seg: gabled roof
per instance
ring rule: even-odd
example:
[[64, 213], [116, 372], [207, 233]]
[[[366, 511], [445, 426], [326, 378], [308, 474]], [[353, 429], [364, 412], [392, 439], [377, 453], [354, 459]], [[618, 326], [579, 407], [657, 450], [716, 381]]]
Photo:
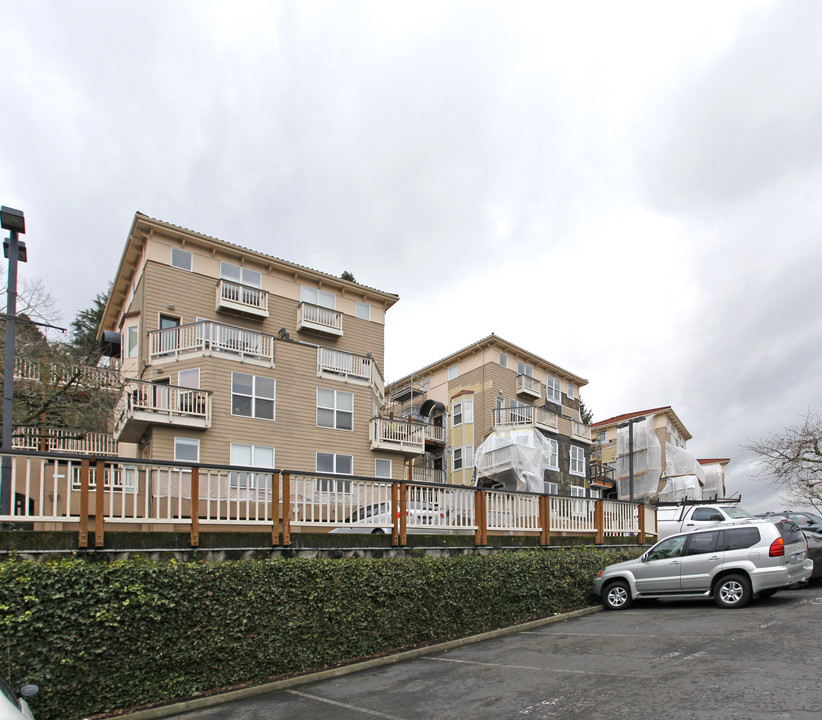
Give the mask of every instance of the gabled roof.
[[616, 416], [590, 424], [592, 428], [610, 427], [640, 416], [646, 416], [660, 413], [664, 413], [672, 418], [685, 439], [688, 440], [693, 437], [673, 410], [671, 406], [664, 406], [655, 408], [627, 413]]
[[353, 292], [360, 291], [383, 303], [386, 310], [399, 300], [399, 295], [389, 293], [354, 282], [344, 280], [339, 277], [282, 259], [167, 222], [155, 219], [138, 211], [135, 214], [100, 325], [101, 330], [112, 329], [121, 304], [125, 301], [132, 275], [141, 254], [145, 236], [149, 235], [153, 229], [158, 229], [183, 241], [194, 243], [225, 252], [233, 252], [239, 255], [253, 259], [264, 265], [332, 284], [343, 289], [348, 288]]
[[581, 387], [587, 384], [588, 380], [572, 373], [514, 344], [493, 333], [410, 374], [388, 384], [392, 386], [405, 382], [417, 376], [424, 375], [435, 369], [452, 363], [461, 357], [473, 354], [477, 350], [486, 346], [496, 345], [503, 349], [532, 359], [552, 369], [555, 373], [573, 381]]
[[728, 464], [732, 460], [729, 458], [717, 458], [713, 459], [697, 459], [697, 462], [702, 465], [714, 464], [718, 463], [724, 465]]

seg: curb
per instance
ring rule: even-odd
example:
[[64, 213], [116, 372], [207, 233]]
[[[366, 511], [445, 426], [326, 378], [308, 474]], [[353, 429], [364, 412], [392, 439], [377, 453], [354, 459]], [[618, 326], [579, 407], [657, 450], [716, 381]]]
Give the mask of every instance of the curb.
[[396, 653], [381, 657], [263, 684], [191, 699], [181, 702], [146, 709], [119, 715], [108, 715], [104, 717], [120, 720], [154, 720], [198, 709], [211, 707], [235, 701], [284, 690], [408, 660], [433, 653], [442, 652], [467, 645], [509, 635], [601, 611], [602, 606], [594, 606], [523, 623], [512, 625], [481, 633]]

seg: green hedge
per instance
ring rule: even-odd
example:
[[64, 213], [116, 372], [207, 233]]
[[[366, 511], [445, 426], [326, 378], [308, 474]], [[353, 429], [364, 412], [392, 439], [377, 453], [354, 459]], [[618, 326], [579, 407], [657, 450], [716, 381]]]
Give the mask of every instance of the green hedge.
[[0, 617], [6, 633], [12, 684], [36, 682], [42, 690], [30, 703], [38, 720], [75, 720], [95, 714], [259, 682], [284, 674], [295, 673], [588, 606], [592, 579], [606, 564], [637, 555], [580, 548], [554, 551], [526, 551], [446, 558], [358, 559], [292, 559], [211, 563], [157, 563], [141, 560], [95, 563], [77, 559], [40, 563], [16, 560], [0, 563]]

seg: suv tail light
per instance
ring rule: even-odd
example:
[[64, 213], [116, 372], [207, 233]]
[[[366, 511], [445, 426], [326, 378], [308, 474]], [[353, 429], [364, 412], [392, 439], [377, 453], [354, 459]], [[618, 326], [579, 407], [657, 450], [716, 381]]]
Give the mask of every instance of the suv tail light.
[[778, 536], [771, 544], [769, 550], [769, 557], [780, 557], [785, 555], [784, 542], [783, 538]]

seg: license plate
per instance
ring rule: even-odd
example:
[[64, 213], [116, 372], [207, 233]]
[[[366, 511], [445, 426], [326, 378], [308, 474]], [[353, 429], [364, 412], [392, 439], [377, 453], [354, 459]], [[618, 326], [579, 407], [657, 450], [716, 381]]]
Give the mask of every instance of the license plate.
[[801, 563], [804, 558], [804, 551], [801, 551], [796, 553], [792, 554], [792, 561], [795, 563]]

